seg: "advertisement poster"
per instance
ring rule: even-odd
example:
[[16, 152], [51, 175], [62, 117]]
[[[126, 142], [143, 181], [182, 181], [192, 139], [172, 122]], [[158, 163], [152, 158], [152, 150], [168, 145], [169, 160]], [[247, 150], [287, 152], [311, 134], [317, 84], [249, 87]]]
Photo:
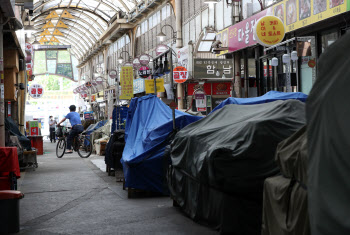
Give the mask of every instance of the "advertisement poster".
[[133, 67], [122, 67], [120, 75], [121, 94], [119, 98], [122, 99], [131, 99], [134, 97], [133, 86]]
[[135, 79], [133, 82], [133, 90], [134, 94], [136, 94], [141, 93], [145, 91], [145, 80], [141, 78], [137, 78], [139, 79]]
[[[150, 80], [144, 80], [145, 82], [145, 90], [147, 94], [151, 93], [155, 93], [154, 86], [154, 80], [152, 79]], [[164, 83], [164, 79], [156, 79], [156, 86], [157, 92], [165, 92]]]

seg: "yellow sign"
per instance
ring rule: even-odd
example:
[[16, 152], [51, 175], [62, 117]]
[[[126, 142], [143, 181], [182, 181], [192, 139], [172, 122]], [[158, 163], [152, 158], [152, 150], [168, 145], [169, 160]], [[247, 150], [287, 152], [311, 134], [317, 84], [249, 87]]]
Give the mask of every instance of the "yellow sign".
[[60, 43], [60, 42], [56, 37], [52, 36], [52, 39], [51, 37], [50, 42], [55, 42]]
[[65, 36], [57, 29], [55, 29], [53, 33], [53, 35], [60, 36]]
[[300, 28], [308, 26], [312, 24], [343, 13], [347, 11], [347, 2], [350, 0], [341, 0], [337, 1], [333, 0], [328, 1], [324, 0], [284, 0], [268, 9], [274, 15], [279, 17], [284, 23], [286, 28], [286, 32], [294, 31]]
[[[228, 48], [228, 28], [225, 29], [216, 34], [216, 41], [221, 41], [221, 47], [226, 48]], [[218, 56], [228, 53], [228, 50], [224, 50], [226, 51], [221, 51], [220, 54], [215, 55]]]
[[48, 21], [42, 28], [42, 29], [53, 28], [55, 27], [51, 21]]
[[54, 45], [54, 43], [53, 42], [49, 42], [48, 45]]
[[66, 24], [65, 25], [62, 21], [58, 21], [57, 26], [57, 27], [64, 28], [68, 28]]
[[57, 18], [59, 17], [57, 13], [55, 12], [57, 11], [53, 11], [44, 19], [48, 19]]
[[[148, 95], [148, 93], [153, 93], [155, 92], [154, 87], [154, 80], [152, 79], [147, 79], [149, 80], [145, 80], [145, 91]], [[157, 92], [165, 92], [164, 83], [164, 79], [156, 79], [156, 86]]]
[[66, 18], [74, 19], [74, 17], [66, 10], [64, 10], [61, 16], [61, 17]]
[[121, 94], [119, 98], [122, 99], [131, 99], [134, 97], [133, 92], [133, 67], [129, 66], [123, 66], [121, 70], [120, 76]]
[[48, 40], [45, 36], [43, 37], [39, 40], [39, 44], [40, 42], [41, 44], [45, 42], [48, 42]]
[[283, 23], [281, 19], [275, 16], [265, 16], [261, 18], [255, 23], [254, 30], [254, 35], [256, 39], [259, 43], [260, 44], [267, 47], [280, 43], [283, 39], [285, 35], [285, 28]]

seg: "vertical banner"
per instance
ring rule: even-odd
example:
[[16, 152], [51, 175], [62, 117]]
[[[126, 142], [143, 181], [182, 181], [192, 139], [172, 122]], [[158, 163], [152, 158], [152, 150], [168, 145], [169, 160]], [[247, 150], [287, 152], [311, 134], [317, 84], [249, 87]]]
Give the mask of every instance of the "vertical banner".
[[134, 95], [133, 94], [133, 67], [127, 66], [129, 67], [122, 67], [120, 75], [121, 91], [121, 96], [118, 98], [123, 99], [132, 99]]

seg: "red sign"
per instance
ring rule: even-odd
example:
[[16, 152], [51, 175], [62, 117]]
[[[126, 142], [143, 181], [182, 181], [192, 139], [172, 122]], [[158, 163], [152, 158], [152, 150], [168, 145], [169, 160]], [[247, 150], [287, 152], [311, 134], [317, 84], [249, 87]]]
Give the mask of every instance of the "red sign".
[[41, 98], [43, 96], [44, 90], [42, 86], [38, 84], [34, 84], [29, 87], [29, 95], [33, 98]]
[[38, 127], [30, 127], [30, 135], [32, 136], [35, 135], [33, 136], [38, 135]]
[[213, 93], [213, 95], [230, 95], [231, 91], [231, 84], [230, 82], [227, 82], [223, 83], [212, 83]]
[[204, 85], [200, 85], [197, 83], [188, 83], [187, 86], [187, 92], [189, 96], [192, 96], [194, 93], [194, 91], [200, 88], [202, 88], [204, 91], [206, 95], [211, 95], [212, 93], [211, 87], [212, 83], [204, 83]]
[[146, 78], [150, 76], [151, 75], [151, 71], [149, 67], [145, 66], [143, 66], [139, 69], [138, 73], [141, 78]]
[[233, 52], [253, 45], [257, 43], [258, 43], [255, 38], [254, 33], [254, 27], [256, 22], [262, 17], [266, 15], [267, 11], [268, 10], [264, 10], [264, 11], [258, 13], [228, 28], [229, 41], [228, 45], [229, 47], [229, 51]]
[[181, 66], [177, 66], [179, 67], [174, 68], [173, 73], [173, 80], [177, 83], [181, 83], [185, 82], [188, 78], [188, 73], [186, 68]]
[[308, 65], [310, 68], [314, 68], [316, 65], [316, 63], [314, 59], [310, 59], [312, 60], [309, 60]]
[[177, 107], [177, 106], [176, 102], [172, 101], [169, 105], [170, 108], [172, 109], [176, 109]]
[[206, 111], [206, 107], [199, 107], [198, 106], [197, 111], [201, 112]]
[[[264, 77], [267, 77], [267, 65], [264, 65]], [[273, 66], [269, 65], [269, 76], [272, 77], [272, 67]]]

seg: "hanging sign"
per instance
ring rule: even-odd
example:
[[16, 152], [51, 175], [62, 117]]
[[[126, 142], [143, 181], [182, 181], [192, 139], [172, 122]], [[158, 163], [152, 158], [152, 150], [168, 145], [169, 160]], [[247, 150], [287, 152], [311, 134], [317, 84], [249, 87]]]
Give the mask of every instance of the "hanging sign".
[[150, 76], [151, 75], [151, 71], [149, 67], [145, 66], [142, 66], [138, 71], [139, 76], [142, 78], [146, 78]]
[[259, 44], [268, 47], [275, 45], [281, 42], [283, 39], [285, 35], [285, 29], [284, 25], [282, 21], [279, 17], [273, 16], [264, 16], [257, 21], [254, 26], [254, 35]]
[[44, 93], [44, 89], [42, 85], [38, 84], [34, 84], [29, 87], [29, 95], [33, 98], [37, 99], [42, 97]]
[[130, 62], [126, 62], [122, 65], [125, 67], [133, 67], [133, 64]]
[[188, 64], [189, 53], [189, 49], [188, 46], [186, 46], [182, 48], [177, 50], [177, 57], [178, 65], [183, 67], [187, 68]]
[[150, 60], [150, 56], [146, 54], [144, 54], [140, 56], [139, 59], [140, 64], [146, 66], [149, 64]]
[[116, 70], [113, 70], [109, 71], [109, 77], [112, 79], [116, 79], [117, 77], [117, 71]]
[[179, 67], [174, 68], [173, 73], [173, 80], [177, 83], [181, 83], [185, 82], [188, 78], [188, 72], [186, 68], [181, 66], [177, 66]]
[[120, 76], [121, 92], [120, 99], [124, 99], [129, 100], [133, 98], [133, 68], [131, 67], [122, 67]]
[[156, 55], [159, 55], [167, 51], [168, 49], [169, 51], [169, 47], [165, 45], [162, 44], [157, 46], [155, 52], [156, 50]]
[[316, 63], [315, 59], [311, 59], [308, 61], [308, 65], [310, 68], [314, 68], [316, 65]]
[[102, 84], [103, 82], [103, 78], [101, 77], [97, 77], [95, 80], [96, 83], [98, 84]]
[[135, 59], [134, 57], [133, 64], [134, 69], [138, 69], [142, 66], [141, 65], [139, 58], [136, 57]]
[[[154, 86], [154, 80], [152, 79], [148, 80], [145, 80], [145, 90], [147, 94], [150, 93], [155, 93]], [[157, 92], [165, 92], [164, 83], [164, 79], [156, 79], [156, 86]]]

